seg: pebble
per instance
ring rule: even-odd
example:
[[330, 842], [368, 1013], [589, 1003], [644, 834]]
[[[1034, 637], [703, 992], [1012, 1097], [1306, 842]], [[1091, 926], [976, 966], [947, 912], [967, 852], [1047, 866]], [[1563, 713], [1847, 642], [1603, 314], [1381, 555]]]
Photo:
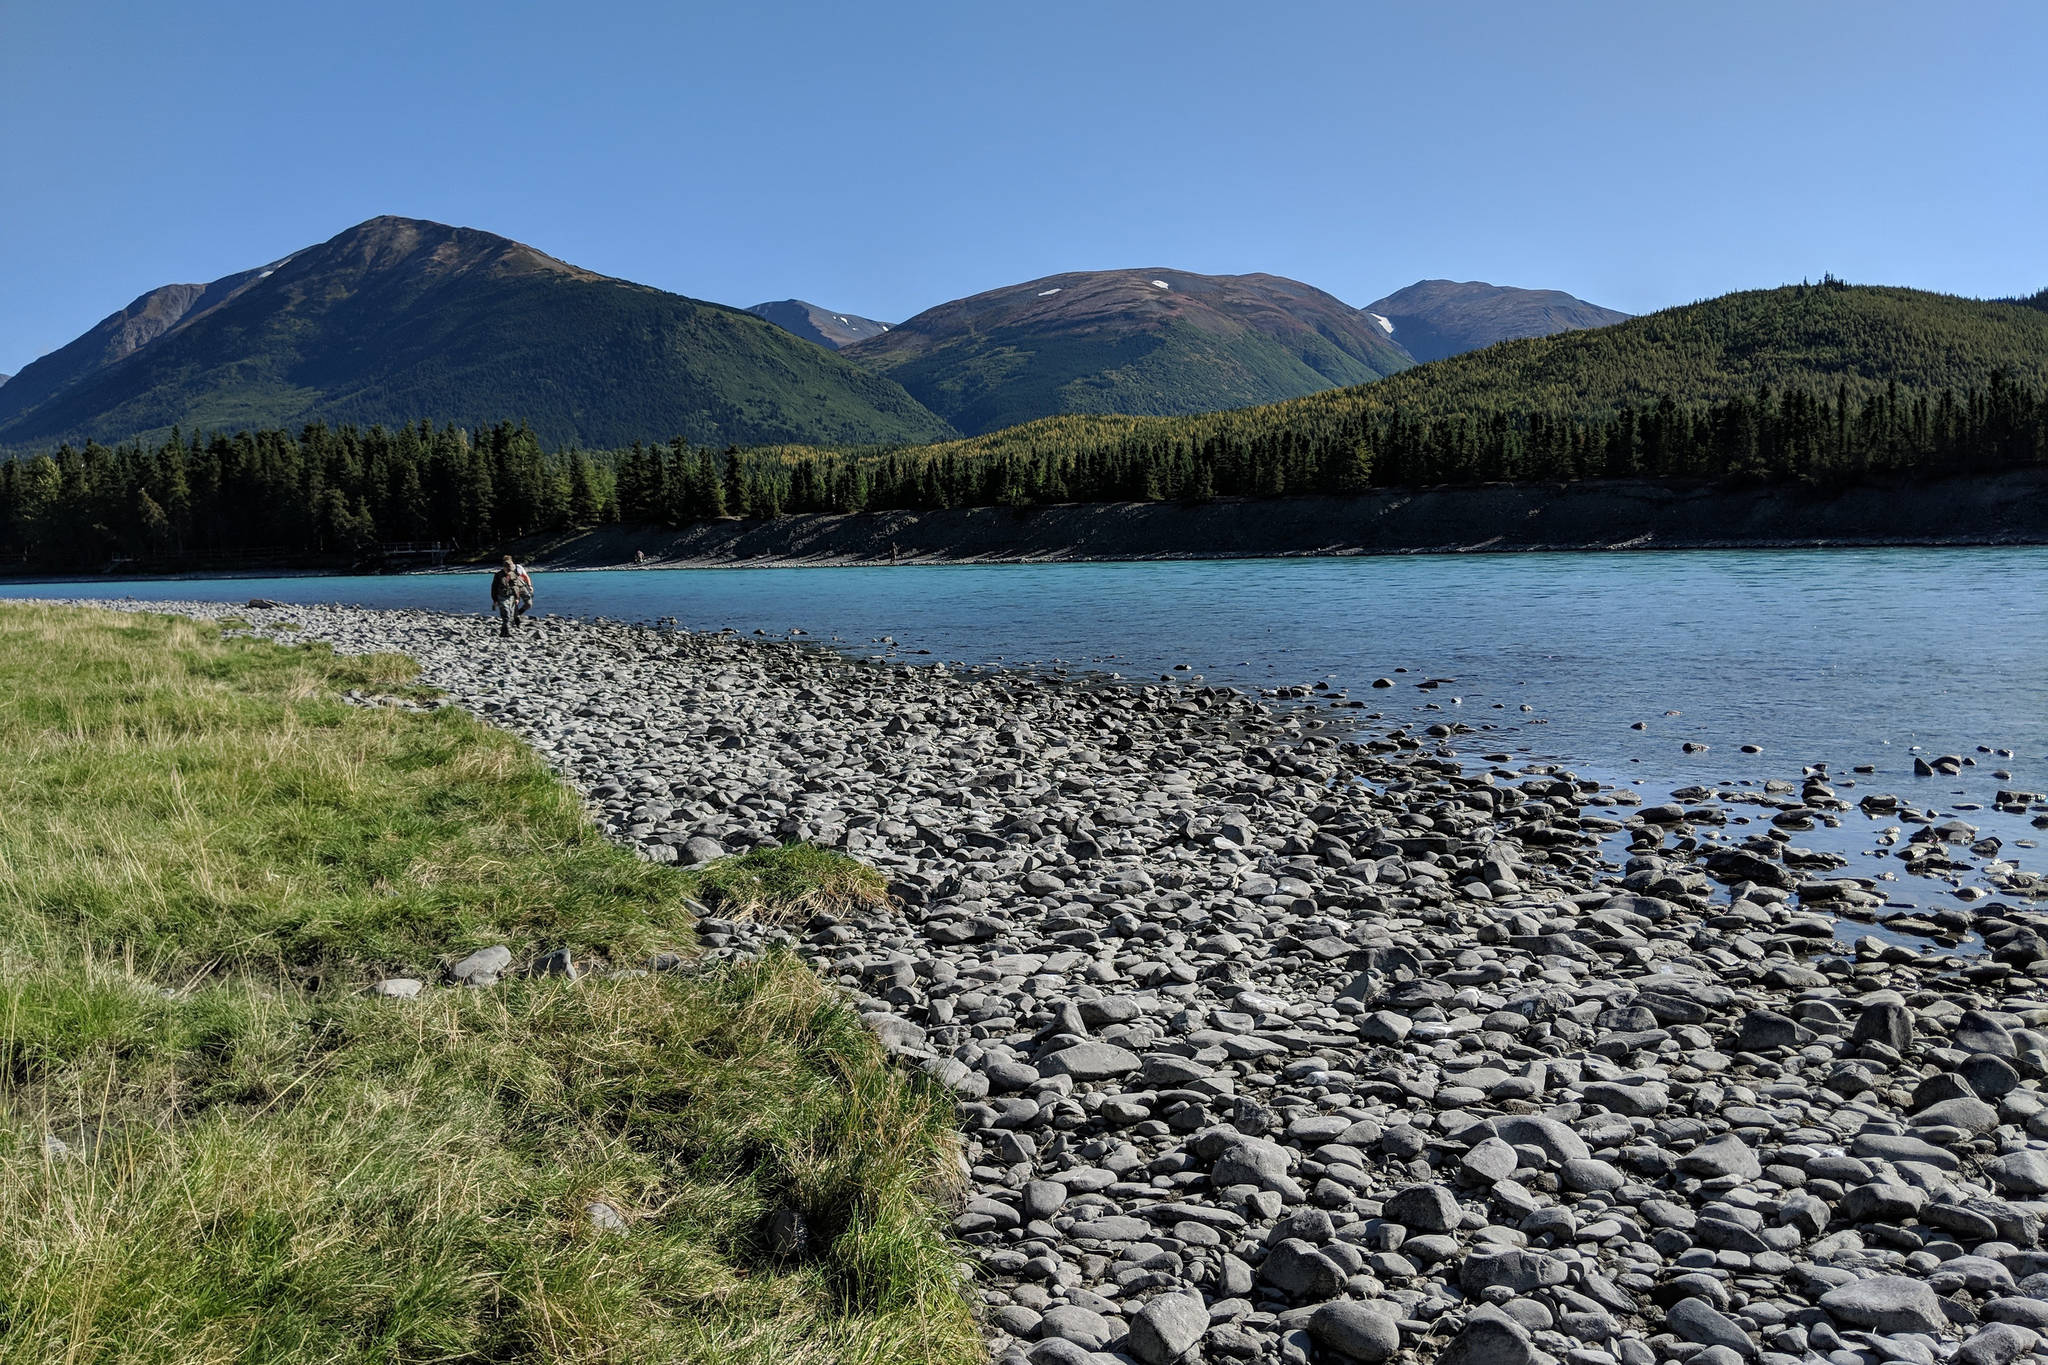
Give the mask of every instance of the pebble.
[[[1199, 682], [1115, 683], [853, 661], [805, 644], [546, 618], [513, 644], [491, 639], [481, 617], [339, 608], [193, 606], [352, 652], [405, 651], [453, 701], [522, 736], [578, 791], [607, 835], [657, 861], [691, 863], [800, 838], [843, 850], [884, 873], [893, 905], [781, 927], [700, 917], [711, 960], [791, 946], [846, 992], [901, 1063], [936, 1076], [957, 1095], [968, 1188], [955, 1228], [973, 1257], [994, 1359], [1159, 1364], [1434, 1360], [1443, 1365], [1628, 1365], [1926, 1360], [1999, 1365], [2034, 1354], [2048, 1325], [2048, 923], [2016, 894], [1952, 911], [1987, 944], [1980, 958], [1834, 938], [1829, 917], [1883, 897], [1789, 847], [1782, 827], [1853, 810], [1817, 776], [1756, 789], [1761, 833], [1735, 837], [1736, 796], [1704, 785], [1625, 821], [1637, 801], [1548, 763], [1464, 763], [1443, 747], [1458, 735], [1328, 727]], [[448, 979], [480, 985], [540, 964], [463, 944]], [[1936, 858], [1976, 838], [1877, 803]], [[585, 982], [642, 965], [575, 962]]]

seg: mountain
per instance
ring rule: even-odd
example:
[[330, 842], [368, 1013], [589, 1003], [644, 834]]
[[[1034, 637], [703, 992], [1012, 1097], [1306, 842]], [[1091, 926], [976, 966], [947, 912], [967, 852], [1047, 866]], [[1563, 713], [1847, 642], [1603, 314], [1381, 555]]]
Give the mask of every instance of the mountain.
[[486, 231], [380, 216], [266, 267], [203, 285], [174, 285], [146, 294], [72, 343], [28, 366], [0, 391], [0, 446], [20, 447], [93, 437], [105, 443], [167, 429], [289, 427], [312, 421], [397, 424], [426, 418], [467, 424], [524, 418], [547, 444], [614, 446], [681, 435], [704, 444], [788, 442], [887, 443], [943, 438], [950, 429], [893, 383], [745, 312], [596, 274]]
[[[1513, 341], [1426, 364], [1377, 382], [1259, 407], [1172, 419], [1066, 416], [926, 448], [929, 455], [1083, 459], [1173, 448], [1236, 450], [1255, 463], [1276, 448], [1329, 463], [1364, 447], [1374, 460], [1375, 482], [1414, 483], [1477, 477], [1476, 452], [1500, 433], [1535, 439], [1576, 425], [1597, 442], [1617, 436], [1649, 446], [1648, 421], [1659, 418], [1659, 440], [1705, 452], [1692, 464], [1643, 451], [1642, 466], [1652, 472], [1714, 473], [1719, 440], [1744, 447], [1761, 424], [1804, 423], [1798, 441], [1814, 442], [1815, 408], [1845, 397], [1854, 409], [1877, 402], [1884, 410], [1871, 419], [1890, 431], [1908, 420], [1918, 424], [1898, 444], [1940, 442], [1944, 389], [1960, 411], [1975, 413], [1965, 394], [2027, 393], [2048, 389], [2048, 313], [2028, 302], [1975, 300], [1900, 288], [1829, 283], [1729, 294], [1600, 328]], [[1749, 410], [1732, 428], [1712, 416], [1710, 406], [1741, 399]], [[1847, 442], [1882, 441], [1854, 412]], [[1812, 401], [1789, 405], [1792, 390]], [[1467, 473], [1446, 473], [1462, 459]]]
[[1476, 282], [1424, 280], [1367, 305], [1365, 311], [1418, 361], [1433, 361], [1507, 340], [1545, 336], [1572, 330], [1604, 327], [1627, 320], [1630, 315], [1595, 305], [1560, 291], [1523, 289]]
[[239, 294], [249, 284], [265, 277], [281, 263], [240, 272], [209, 284], [172, 284], [150, 291], [61, 348], [38, 359], [20, 373], [21, 382], [0, 404], [0, 424], [133, 354], [197, 314], [209, 311]]
[[842, 353], [890, 378], [961, 431], [979, 433], [1060, 413], [1189, 414], [1260, 403], [1373, 380], [1410, 366], [1409, 356], [1359, 311], [1308, 285], [1271, 275], [1209, 276], [1159, 268], [1058, 274], [940, 305]]
[[750, 306], [746, 311], [767, 320], [804, 339], [833, 350], [879, 335], [890, 330], [888, 324], [856, 315], [835, 313], [803, 300], [790, 299]]
[[1509, 408], [1592, 415], [1654, 406], [1668, 398], [1680, 406], [1798, 385], [1832, 394], [1841, 387], [1856, 399], [1894, 384], [1910, 393], [1982, 387], [2001, 369], [2011, 379], [2030, 384], [2048, 383], [2048, 314], [2028, 307], [1890, 287], [1830, 283], [1734, 293], [1601, 327], [1520, 341], [1421, 367], [1383, 388], [1346, 395], [1353, 402], [1425, 412], [1476, 411]]
[[0, 374], [0, 386], [4, 386], [12, 376], [5, 374]]

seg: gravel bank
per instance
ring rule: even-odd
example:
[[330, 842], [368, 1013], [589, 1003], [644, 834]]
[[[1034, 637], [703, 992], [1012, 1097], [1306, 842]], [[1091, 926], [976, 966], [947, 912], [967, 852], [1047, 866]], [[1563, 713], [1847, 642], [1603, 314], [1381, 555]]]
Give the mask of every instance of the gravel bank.
[[[1971, 958], [1863, 940], [1844, 951], [1823, 911], [1867, 893], [1786, 856], [1788, 818], [1740, 844], [1722, 834], [1719, 801], [1646, 808], [1554, 768], [1465, 766], [1435, 751], [1446, 734], [1386, 732], [1349, 739], [1232, 693], [1198, 687], [1108, 687], [857, 663], [803, 647], [613, 625], [548, 623], [501, 643], [478, 617], [192, 603], [175, 609], [300, 628], [345, 650], [402, 649], [463, 704], [522, 734], [588, 797], [607, 829], [652, 857], [689, 861], [793, 837], [840, 846], [890, 875], [901, 913], [791, 926], [797, 947], [853, 991], [890, 1047], [958, 1093], [975, 1191], [957, 1223], [979, 1259], [996, 1357], [1036, 1362], [1311, 1361], [1575, 1362], [2004, 1362], [2030, 1354], [2048, 1331], [2048, 992], [2048, 929], [2017, 876], [2008, 899], [1952, 912], [1989, 950]], [[717, 920], [703, 925], [712, 952], [755, 952], [776, 931]], [[1815, 775], [1796, 791], [1807, 818], [1848, 804]], [[1636, 836], [1626, 866], [1603, 864], [1598, 843], [1620, 830]], [[1966, 835], [1920, 825], [1931, 858]]]

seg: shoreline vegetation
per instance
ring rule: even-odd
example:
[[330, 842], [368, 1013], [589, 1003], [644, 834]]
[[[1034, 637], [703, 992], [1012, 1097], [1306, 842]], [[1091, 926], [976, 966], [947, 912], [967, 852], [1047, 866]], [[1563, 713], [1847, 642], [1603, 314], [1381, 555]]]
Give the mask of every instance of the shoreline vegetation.
[[840, 854], [793, 845], [695, 870], [650, 863], [602, 839], [579, 800], [525, 745], [421, 687], [410, 659], [251, 639], [241, 624], [39, 605], [0, 606], [0, 867], [0, 1104], [9, 1132], [0, 1160], [0, 1356], [134, 1361], [577, 1360], [968, 1362], [983, 1355], [945, 1222], [960, 1172], [949, 1100], [891, 1065], [857, 1014], [787, 952], [740, 963], [699, 957], [693, 904], [727, 916], [856, 911], [879, 896], [879, 877]]
[[0, 582], [63, 578], [196, 579], [373, 572], [472, 572], [508, 551], [536, 569], [838, 567], [1550, 552], [1980, 546], [2048, 543], [2048, 465], [1940, 478], [1892, 475], [1827, 487], [1675, 479], [1626, 479], [1379, 490], [1343, 495], [943, 508], [705, 519], [680, 526], [657, 522], [572, 527], [495, 541], [480, 553], [451, 546], [432, 568], [420, 555], [251, 553], [174, 561], [131, 558], [74, 567], [0, 559]]

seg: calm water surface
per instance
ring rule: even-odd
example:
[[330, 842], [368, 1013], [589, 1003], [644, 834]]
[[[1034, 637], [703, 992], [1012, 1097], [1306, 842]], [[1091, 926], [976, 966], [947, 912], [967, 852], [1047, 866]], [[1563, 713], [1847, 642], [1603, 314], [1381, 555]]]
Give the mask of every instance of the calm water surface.
[[[1148, 680], [1186, 664], [1210, 682], [1256, 689], [1325, 682], [1398, 721], [1460, 721], [1483, 730], [1455, 741], [1463, 754], [1549, 759], [1659, 795], [1682, 783], [1759, 783], [1822, 761], [1841, 777], [1856, 763], [1879, 769], [1860, 781], [1998, 832], [2023, 867], [2038, 867], [2035, 851], [2013, 845], [2042, 833], [1987, 808], [1998, 786], [2048, 790], [2048, 547], [1448, 556], [1108, 564], [562, 572], [537, 575], [540, 610], [781, 635], [794, 627], [851, 653], [963, 662], [1111, 670]], [[6, 584], [0, 595], [246, 600], [249, 596], [477, 612], [479, 650], [498, 647], [483, 631], [487, 578], [482, 574]], [[1977, 759], [1961, 779], [1911, 777], [1914, 748]], [[1867, 848], [1871, 832], [1859, 817], [1794, 842], [1827, 848], [1830, 834]], [[1412, 684], [1436, 676], [1456, 680], [1428, 693]], [[1710, 747], [1698, 755], [1680, 750], [1687, 739]], [[1846, 872], [1873, 876], [1874, 860]]]

